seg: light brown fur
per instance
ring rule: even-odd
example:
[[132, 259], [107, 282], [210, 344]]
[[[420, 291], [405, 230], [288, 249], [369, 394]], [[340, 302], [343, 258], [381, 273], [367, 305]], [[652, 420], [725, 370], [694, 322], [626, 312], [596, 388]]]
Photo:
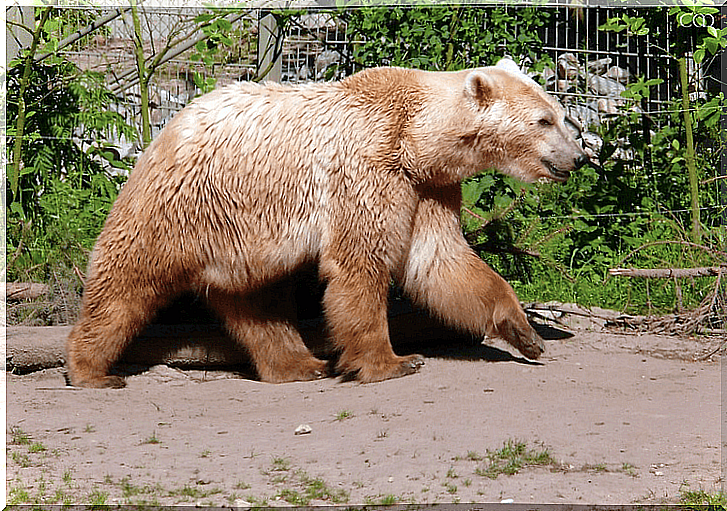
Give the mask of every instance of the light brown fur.
[[307, 264], [315, 263], [327, 285], [323, 304], [333, 343], [340, 352], [337, 370], [369, 383], [415, 372], [423, 362], [420, 356], [398, 357], [390, 346], [387, 322], [387, 294], [391, 278], [397, 279], [412, 298], [452, 325], [479, 335], [500, 335], [530, 358], [541, 355], [543, 342], [531, 328], [512, 289], [468, 247], [459, 229], [460, 181], [492, 166], [525, 180], [544, 178], [562, 180], [585, 160], [582, 152], [565, 130], [563, 110], [532, 81], [504, 66], [452, 73], [436, 73], [392, 68], [370, 69], [337, 83], [291, 87], [238, 83], [205, 95], [179, 113], [144, 153], [113, 207], [91, 257], [81, 316], [67, 340], [68, 363], [72, 384], [91, 387], [122, 386], [124, 381], [108, 371], [157, 310], [179, 294], [191, 290], [205, 299], [224, 321], [229, 333], [248, 351], [262, 381], [277, 382], [314, 379], [326, 375], [326, 364], [311, 355], [284, 310], [260, 306], [256, 293]]

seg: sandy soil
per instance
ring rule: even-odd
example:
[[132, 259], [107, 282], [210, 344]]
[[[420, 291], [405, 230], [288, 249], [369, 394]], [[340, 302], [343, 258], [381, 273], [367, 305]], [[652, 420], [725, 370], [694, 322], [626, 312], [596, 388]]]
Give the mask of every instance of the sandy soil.
[[[7, 374], [7, 485], [9, 502], [142, 503], [242, 506], [266, 505], [403, 502], [429, 503], [486, 502], [605, 504], [676, 502], [683, 489], [713, 491], [721, 489], [720, 364], [714, 356], [700, 361], [721, 342], [648, 335], [624, 335], [580, 329], [572, 338], [546, 341], [547, 353], [537, 365], [511, 354], [497, 341], [495, 347], [437, 346], [425, 349], [426, 363], [419, 374], [377, 384], [342, 383], [334, 379], [281, 385], [263, 384], [226, 371], [193, 371], [157, 366], [128, 377], [128, 387], [121, 390], [82, 390], [65, 387], [61, 369], [48, 369], [24, 375]], [[552, 458], [542, 465], [523, 466], [514, 474], [484, 475], [491, 462], [488, 456], [510, 441]], [[303, 423], [311, 428], [308, 434], [294, 434]]]

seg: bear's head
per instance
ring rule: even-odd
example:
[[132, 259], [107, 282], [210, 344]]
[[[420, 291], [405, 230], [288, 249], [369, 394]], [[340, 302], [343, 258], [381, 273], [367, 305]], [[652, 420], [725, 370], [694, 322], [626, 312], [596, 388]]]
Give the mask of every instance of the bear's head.
[[568, 125], [564, 108], [533, 80], [520, 71], [512, 60], [503, 59], [495, 66], [452, 72], [419, 74], [425, 94], [417, 93], [416, 98], [427, 98], [418, 103], [414, 115], [410, 115], [406, 140], [403, 146], [404, 166], [416, 181], [436, 185], [459, 181], [489, 168], [494, 168], [526, 182], [541, 180], [566, 181], [570, 174], [588, 161], [587, 156], [574, 138]]
[[463, 97], [474, 117], [474, 123], [478, 131], [478, 138], [484, 158], [493, 157], [492, 165], [507, 174], [527, 182], [543, 179], [561, 181], [567, 180], [571, 172], [588, 162], [588, 158], [573, 136], [571, 124], [562, 106], [533, 80], [520, 71], [515, 62], [509, 59], [502, 59], [493, 67], [473, 70], [466, 74], [463, 89]]

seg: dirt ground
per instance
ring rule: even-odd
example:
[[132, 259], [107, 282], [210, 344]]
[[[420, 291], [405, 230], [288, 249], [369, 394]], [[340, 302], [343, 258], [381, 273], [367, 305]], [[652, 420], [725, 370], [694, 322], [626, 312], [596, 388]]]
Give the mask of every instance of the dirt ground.
[[[425, 348], [426, 364], [419, 374], [375, 384], [342, 383], [336, 379], [277, 385], [256, 382], [227, 371], [182, 370], [160, 365], [127, 377], [128, 387], [120, 390], [91, 390], [66, 387], [60, 367], [19, 375], [7, 373], [7, 502], [206, 505], [248, 507], [253, 505], [489, 502], [597, 504], [674, 503], [685, 490], [721, 490], [720, 362], [717, 355], [705, 358], [722, 340], [616, 334], [585, 327], [570, 338], [546, 341], [547, 352], [537, 364], [527, 361], [496, 340], [493, 346], [434, 346]], [[509, 444], [542, 456], [508, 472], [492, 460]], [[295, 434], [301, 424], [309, 426], [309, 433]]]

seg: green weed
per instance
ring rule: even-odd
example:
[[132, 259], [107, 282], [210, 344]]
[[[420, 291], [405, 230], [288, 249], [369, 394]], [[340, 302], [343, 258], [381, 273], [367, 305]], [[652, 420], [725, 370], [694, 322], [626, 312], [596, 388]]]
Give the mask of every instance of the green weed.
[[103, 506], [107, 505], [108, 493], [99, 490], [94, 488], [87, 497], [87, 503], [91, 506]]
[[635, 466], [634, 466], [629, 463], [623, 463], [621, 467], [621, 471], [632, 477], [637, 477], [638, 475], [637, 471]]
[[694, 490], [682, 489], [680, 492], [680, 503], [691, 509], [705, 509], [705, 506], [709, 506], [708, 509], [723, 509], [727, 508], [727, 494], [721, 491], [709, 493], [701, 489], [699, 490]]
[[466, 454], [466, 459], [470, 461], [481, 461], [484, 459], [481, 455], [474, 451], [468, 451], [467, 456]]
[[401, 500], [396, 495], [390, 494], [386, 494], [386, 495], [374, 497], [370, 496], [365, 496], [364, 502], [366, 505], [385, 506], [392, 506], [398, 504]]
[[143, 444], [147, 444], [154, 445], [161, 444], [161, 440], [157, 437], [155, 432], [153, 432], [151, 436], [150, 436], [141, 443]]
[[223, 492], [218, 488], [214, 487], [209, 489], [200, 489], [199, 487], [186, 485], [181, 488], [169, 491], [167, 496], [172, 497], [180, 498], [184, 501], [191, 499], [202, 499]]
[[274, 457], [272, 461], [272, 471], [288, 471], [291, 467], [291, 463], [289, 459], [282, 457]]
[[27, 454], [23, 454], [16, 452], [12, 452], [11, 457], [13, 461], [23, 468], [27, 468], [27, 467], [31, 466], [31, 462], [30, 458]]
[[42, 443], [38, 442], [34, 442], [29, 445], [28, 450], [29, 453], [36, 453], [43, 452], [47, 450], [45, 446]]
[[477, 475], [495, 479], [501, 474], [514, 475], [526, 466], [537, 466], [552, 465], [556, 463], [546, 448], [538, 450], [532, 450], [528, 449], [526, 443], [512, 440], [507, 440], [500, 449], [493, 451], [488, 450], [485, 456], [486, 462], [484, 466], [477, 467], [475, 471]]
[[352, 418], [354, 415], [352, 411], [343, 409], [336, 414], [335, 420], [337, 421], [341, 421]]
[[23, 431], [20, 427], [14, 426], [10, 428], [11, 438], [11, 444], [18, 445], [26, 445], [31, 443], [31, 440], [28, 434]]
[[19, 486], [10, 485], [7, 496], [7, 505], [15, 505], [28, 504], [32, 503], [30, 495], [26, 489], [22, 484], [17, 485]]

